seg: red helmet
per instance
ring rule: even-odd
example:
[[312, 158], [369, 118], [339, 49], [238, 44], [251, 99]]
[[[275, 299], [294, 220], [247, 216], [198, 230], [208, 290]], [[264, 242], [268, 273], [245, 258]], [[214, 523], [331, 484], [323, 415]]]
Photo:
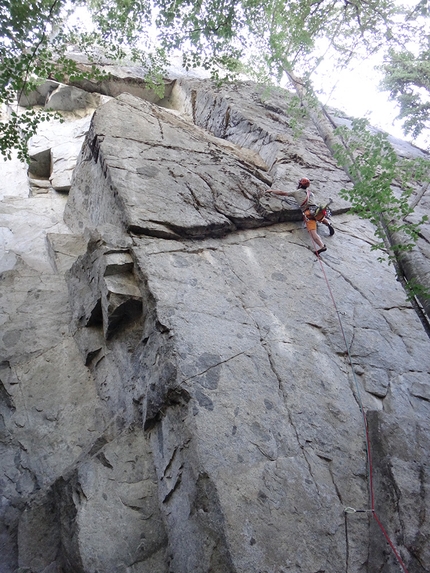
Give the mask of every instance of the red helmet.
[[310, 180], [306, 178], [302, 178], [299, 180], [298, 187], [299, 188], [305, 188], [305, 189], [309, 187], [310, 185]]

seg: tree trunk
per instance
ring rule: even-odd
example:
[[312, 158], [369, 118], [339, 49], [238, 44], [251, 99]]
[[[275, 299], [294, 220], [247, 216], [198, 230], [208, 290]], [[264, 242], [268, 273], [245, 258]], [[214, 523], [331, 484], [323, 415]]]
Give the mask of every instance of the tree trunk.
[[[430, 294], [430, 267], [418, 247], [415, 244], [412, 250], [403, 252], [396, 253], [396, 258], [403, 273], [412, 288], [416, 285], [423, 288]], [[430, 298], [428, 294], [416, 292], [415, 296], [419, 302], [428, 319], [430, 316]], [[391, 246], [401, 244], [408, 242], [402, 233], [398, 232], [388, 233], [388, 238]]]

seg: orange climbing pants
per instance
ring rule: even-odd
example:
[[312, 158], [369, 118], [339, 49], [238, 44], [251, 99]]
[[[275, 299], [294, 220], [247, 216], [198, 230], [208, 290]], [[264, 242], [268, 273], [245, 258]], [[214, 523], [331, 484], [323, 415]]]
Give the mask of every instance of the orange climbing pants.
[[310, 218], [311, 216], [309, 209], [306, 209], [303, 214], [304, 216], [304, 220], [306, 227], [308, 231], [313, 231], [317, 229], [317, 223], [316, 219], [312, 218]]

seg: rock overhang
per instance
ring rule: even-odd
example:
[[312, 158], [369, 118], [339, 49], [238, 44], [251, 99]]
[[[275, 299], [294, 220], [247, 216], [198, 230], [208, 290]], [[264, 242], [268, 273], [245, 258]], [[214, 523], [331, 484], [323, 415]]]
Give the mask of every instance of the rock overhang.
[[[173, 238], [178, 237], [199, 238], [222, 235], [239, 228], [255, 227], [267, 224], [265, 218], [258, 212], [257, 199], [272, 181], [262, 159], [256, 154], [230, 143], [223, 142], [204, 130], [163, 109], [125, 94], [107, 103], [96, 112], [87, 138], [85, 159], [76, 168], [75, 185], [79, 186], [80, 171], [88, 170], [87, 160], [96, 164], [104, 179], [100, 193], [111, 195], [110, 205], [116, 204], [123, 214], [123, 223], [126, 229], [135, 234]], [[300, 213], [293, 207], [275, 215], [278, 220], [297, 219]], [[109, 213], [97, 212], [96, 204], [89, 217], [94, 221], [109, 220]], [[69, 202], [73, 203], [75, 193], [72, 186]]]

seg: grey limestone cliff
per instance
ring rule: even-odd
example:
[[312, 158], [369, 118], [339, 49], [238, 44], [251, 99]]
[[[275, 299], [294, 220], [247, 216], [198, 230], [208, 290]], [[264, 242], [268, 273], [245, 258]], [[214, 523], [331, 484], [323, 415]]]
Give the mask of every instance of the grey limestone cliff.
[[[94, 86], [49, 86], [36, 97], [49, 100], [65, 113], [66, 123], [50, 122], [32, 143], [29, 172], [16, 162], [2, 165], [1, 239], [0, 434], [0, 573], [395, 573], [402, 568], [371, 512], [371, 476], [376, 513], [409, 573], [430, 572], [429, 478], [430, 342], [389, 265], [378, 263], [371, 225], [351, 215], [338, 192], [350, 183], [309, 123], [298, 136], [291, 125], [285, 93], [246, 83], [217, 88], [208, 81], [187, 78], [166, 82], [166, 98], [149, 97], [141, 82], [121, 79], [102, 85], [98, 96]], [[310, 178], [319, 199], [334, 198], [334, 237], [320, 229], [329, 250], [317, 259], [296, 207], [276, 198], [256, 200], [268, 187], [293, 189], [303, 175]], [[418, 244], [428, 262], [429, 229], [425, 228]], [[366, 415], [372, 464], [370, 477], [362, 408]], [[400, 154], [421, 153], [406, 144], [397, 142]], [[425, 213], [429, 194], [423, 193], [417, 208]]]

